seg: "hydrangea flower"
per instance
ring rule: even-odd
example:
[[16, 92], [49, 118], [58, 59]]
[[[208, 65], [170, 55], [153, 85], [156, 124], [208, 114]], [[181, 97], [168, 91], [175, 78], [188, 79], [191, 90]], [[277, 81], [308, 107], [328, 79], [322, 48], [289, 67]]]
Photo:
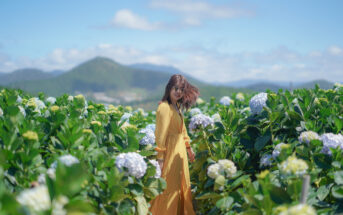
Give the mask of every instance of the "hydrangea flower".
[[252, 97], [249, 103], [250, 108], [252, 113], [255, 114], [260, 114], [258, 113], [262, 112], [263, 108], [264, 107], [266, 106], [267, 96], [269, 94], [265, 93], [260, 93]]
[[44, 109], [46, 107], [43, 101], [42, 102], [39, 98], [35, 97], [34, 98], [30, 98], [26, 105], [26, 107], [32, 107], [34, 108], [34, 112], [36, 112], [40, 114], [42, 109]]
[[153, 130], [145, 128], [146, 129], [142, 129], [138, 132], [140, 133], [144, 133], [145, 135], [140, 141], [139, 143], [142, 145], [146, 145], [151, 144], [152, 146], [155, 142], [155, 135]]
[[124, 113], [121, 118], [120, 121], [120, 122], [127, 121], [129, 122], [129, 118], [133, 115], [130, 113]]
[[289, 147], [289, 145], [284, 143], [280, 143], [276, 145], [272, 153], [273, 160], [274, 159], [275, 159], [279, 156], [282, 149], [283, 148]]
[[194, 116], [193, 116], [190, 121], [189, 128], [192, 131], [200, 127], [201, 125], [204, 129], [205, 128], [210, 125], [213, 126], [214, 124], [214, 123], [213, 119], [208, 116], [207, 116], [203, 114], [198, 114]]
[[38, 141], [38, 136], [36, 132], [32, 131], [28, 131], [24, 133], [23, 136], [25, 139], [34, 141]]
[[22, 99], [18, 94], [16, 102], [18, 103], [22, 103]]
[[213, 164], [212, 164], [208, 167], [207, 172], [207, 174], [210, 178], [215, 179], [220, 175], [220, 172], [221, 168], [219, 164], [217, 163]]
[[25, 117], [26, 117], [26, 113], [25, 109], [21, 106], [18, 106], [18, 107], [20, 111], [23, 115]]
[[279, 165], [279, 169], [280, 173], [283, 177], [287, 176], [291, 176], [293, 175], [297, 176], [301, 176], [305, 174], [308, 168], [308, 166], [306, 162], [304, 160], [296, 158], [295, 156], [291, 156], [289, 157]]
[[[75, 157], [71, 155], [67, 154], [67, 155], [60, 156], [58, 159], [60, 162], [67, 166], [70, 166], [74, 164], [79, 163], [79, 160]], [[51, 164], [50, 168], [56, 169], [57, 167], [57, 161], [55, 161]]]
[[299, 137], [299, 140], [300, 142], [309, 144], [310, 142], [311, 141], [317, 139], [317, 140], [319, 139], [319, 135], [315, 132], [311, 131], [305, 131], [301, 133]]
[[122, 170], [123, 168], [124, 167], [128, 169], [128, 174], [133, 176], [137, 178], [139, 178], [143, 177], [146, 172], [147, 166], [147, 165], [142, 156], [139, 154], [135, 152], [130, 152], [126, 153], [122, 153], [120, 154], [116, 157], [116, 161], [115, 163], [118, 169]]
[[49, 195], [48, 189], [45, 185], [41, 185], [36, 187], [22, 191], [17, 197], [17, 201], [22, 205], [27, 206], [31, 210], [36, 213], [46, 210], [49, 210], [51, 206], [50, 196]]
[[137, 109], [132, 113], [140, 113], [145, 117], [149, 114], [145, 112], [143, 108], [139, 108]]
[[219, 100], [220, 104], [227, 106], [230, 106], [231, 102], [231, 98], [228, 96], [223, 96], [220, 100], [220, 102]]
[[323, 143], [323, 147], [321, 151], [322, 153], [326, 154], [331, 155], [332, 153], [330, 149], [332, 148], [336, 148], [341, 147], [339, 148], [343, 149], [343, 136], [340, 134], [336, 134], [338, 135], [331, 133], [326, 133], [322, 135], [321, 134], [320, 139]]
[[220, 166], [225, 172], [227, 177], [229, 178], [233, 176], [237, 171], [237, 169], [235, 165], [231, 160], [223, 159], [221, 160], [219, 160], [218, 163]]
[[196, 101], [196, 104], [203, 104], [204, 102], [204, 100], [199, 97], [198, 97]]
[[51, 104], [55, 104], [56, 100], [56, 98], [54, 97], [49, 97], [46, 99], [46, 103], [47, 102]]
[[154, 178], [160, 178], [161, 176], [161, 169], [159, 163], [155, 160], [149, 160], [150, 163], [154, 166], [155, 166], [156, 170], [156, 174], [155, 174]]
[[306, 204], [297, 204], [299, 205], [295, 205], [287, 209], [287, 211], [284, 211], [279, 214], [281, 215], [312, 215], [316, 215], [316, 212], [314, 208]]
[[244, 101], [245, 98], [243, 93], [239, 92], [240, 93], [237, 93], [235, 98], [240, 101]]
[[0, 117], [3, 116], [3, 111], [0, 106]]
[[192, 108], [190, 111], [190, 115], [193, 116], [198, 115], [196, 114], [201, 114], [202, 113], [200, 109], [198, 108]]
[[221, 118], [219, 114], [220, 113], [216, 113], [211, 116], [211, 117], [214, 122], [221, 122]]
[[149, 130], [155, 131], [156, 125], [157, 124], [148, 124], [146, 127], [146, 129], [151, 129]]
[[67, 100], [70, 102], [73, 101], [74, 97], [70, 95], [70, 97], [69, 95]]
[[[75, 157], [71, 155], [62, 155], [64, 156], [60, 156], [58, 159], [60, 162], [67, 166], [70, 166], [74, 164], [79, 163], [79, 160]], [[49, 169], [47, 171], [47, 175], [48, 173], [49, 177], [54, 179], [56, 177], [55, 172], [56, 174], [57, 163], [58, 165], [57, 161], [54, 161], [51, 165]], [[46, 183], [45, 178], [45, 174], [40, 174], [38, 178], [38, 183], [40, 184], [44, 184]]]
[[274, 157], [270, 154], [265, 154], [261, 157], [260, 162], [260, 167], [266, 167], [271, 166], [273, 158]]
[[213, 164], [210, 165], [207, 170], [207, 174], [210, 178], [215, 179], [220, 175], [221, 175], [225, 176], [229, 178], [233, 176], [237, 171], [237, 169], [235, 165], [231, 160], [223, 159], [221, 161], [220, 159], [217, 163]]

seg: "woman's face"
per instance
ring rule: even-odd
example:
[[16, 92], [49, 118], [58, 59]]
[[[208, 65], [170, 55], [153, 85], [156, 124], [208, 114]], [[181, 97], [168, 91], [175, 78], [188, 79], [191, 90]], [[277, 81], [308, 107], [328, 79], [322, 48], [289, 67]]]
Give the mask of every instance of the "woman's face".
[[183, 95], [183, 90], [184, 90], [180, 85], [176, 85], [172, 87], [170, 93], [171, 100], [174, 102], [176, 102], [180, 99], [181, 99]]

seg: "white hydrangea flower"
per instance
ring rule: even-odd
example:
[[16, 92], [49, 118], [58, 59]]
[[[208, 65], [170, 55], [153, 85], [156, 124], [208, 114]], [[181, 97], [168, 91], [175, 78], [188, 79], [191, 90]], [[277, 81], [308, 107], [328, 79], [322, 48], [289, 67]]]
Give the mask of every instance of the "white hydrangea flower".
[[310, 142], [311, 141], [317, 139], [317, 140], [319, 139], [319, 135], [315, 132], [311, 131], [305, 131], [301, 133], [299, 137], [299, 140], [300, 142], [309, 144]]
[[208, 165], [207, 174], [210, 178], [215, 179], [220, 175], [221, 166], [217, 163], [213, 164], [212, 163], [209, 167]]
[[306, 162], [304, 160], [296, 158], [295, 156], [291, 156], [289, 157], [279, 165], [279, 170], [281, 175], [284, 176], [289, 176], [293, 175], [297, 176], [301, 176], [305, 174], [308, 168], [308, 166]]
[[291, 207], [286, 211], [281, 212], [280, 215], [316, 215], [316, 212], [314, 208], [306, 204], [299, 204]]
[[220, 104], [227, 106], [230, 106], [231, 102], [231, 98], [228, 96], [223, 96], [220, 100], [220, 102], [219, 100]]
[[275, 159], [279, 156], [281, 151], [283, 147], [287, 147], [290, 146], [284, 143], [280, 143], [276, 145], [272, 153], [273, 160], [274, 159]]
[[26, 107], [31, 106], [29, 107], [34, 107], [34, 112], [36, 112], [40, 114], [42, 109], [46, 108], [45, 103], [38, 98], [36, 97], [32, 98], [31, 97], [26, 105]]
[[156, 111], [152, 111], [152, 113], [151, 111], [152, 115], [156, 115]]
[[240, 101], [244, 101], [245, 98], [243, 93], [239, 92], [240, 93], [237, 93], [235, 98]]
[[[79, 160], [75, 157], [71, 155], [67, 154], [67, 155], [60, 156], [58, 159], [60, 162], [67, 166], [70, 166], [74, 164], [79, 163]], [[56, 161], [51, 164], [50, 168], [56, 169], [57, 167], [57, 161]]]
[[122, 153], [120, 154], [116, 157], [116, 161], [115, 163], [118, 169], [122, 169], [124, 167], [128, 169], [129, 176], [130, 175], [131, 175], [137, 178], [139, 178], [143, 177], [146, 171], [147, 167], [147, 165], [143, 157], [139, 154], [135, 152], [130, 152], [126, 153]]
[[196, 104], [201, 104], [205, 103], [204, 100], [199, 97], [198, 97], [196, 101]]
[[53, 200], [52, 205], [52, 215], [67, 215], [67, 211], [64, 208], [64, 207], [69, 201], [69, 199], [65, 196], [61, 196], [61, 195], [59, 196], [55, 199]]
[[132, 114], [130, 113], [124, 113], [121, 118], [120, 121], [121, 122], [125, 121], [129, 122], [130, 117], [132, 117]]
[[140, 113], [145, 117], [149, 114], [145, 112], [143, 108], [139, 108], [137, 109], [132, 113]]
[[51, 206], [50, 196], [49, 195], [48, 189], [45, 185], [41, 185], [36, 187], [22, 191], [17, 197], [17, 201], [22, 205], [26, 206], [36, 213], [47, 210], [49, 210]]
[[56, 98], [54, 97], [49, 97], [46, 99], [46, 103], [47, 102], [51, 104], [55, 104], [56, 100]]
[[156, 178], [160, 178], [161, 176], [161, 169], [159, 163], [155, 160], [149, 160], [150, 163], [154, 165], [152, 166], [155, 166], [156, 170], [156, 173], [154, 177]]
[[69, 102], [73, 101], [74, 97], [70, 95], [69, 97], [68, 95], [68, 100]]
[[203, 126], [203, 128], [206, 128], [208, 126], [213, 126], [214, 124], [214, 123], [213, 119], [208, 116], [207, 116], [203, 114], [198, 114], [194, 116], [193, 116], [190, 121], [189, 128], [192, 131], [196, 129], [201, 126]]
[[223, 169], [225, 172], [227, 177], [229, 178], [233, 176], [237, 171], [237, 169], [235, 165], [231, 160], [223, 159], [221, 160], [219, 160], [218, 163], [220, 165], [221, 169]]
[[260, 93], [252, 97], [249, 103], [250, 108], [252, 113], [254, 114], [258, 114], [258, 113], [262, 112], [264, 106], [265, 108], [268, 94], [266, 93]]
[[21, 106], [18, 106], [18, 107], [20, 111], [23, 115], [25, 117], [26, 117], [26, 113], [25, 109]]
[[16, 102], [18, 103], [22, 103], [22, 97], [18, 95], [17, 98]]
[[214, 122], [221, 122], [221, 118], [219, 114], [220, 113], [216, 113], [211, 116], [211, 117]]
[[260, 162], [260, 167], [266, 167], [271, 166], [273, 158], [271, 154], [265, 154], [261, 157]]
[[144, 133], [145, 135], [140, 141], [139, 143], [142, 145], [146, 145], [151, 144], [152, 146], [155, 142], [155, 135], [153, 130], [145, 128], [146, 129], [142, 129], [138, 132], [140, 133]]
[[3, 116], [3, 111], [0, 106], [0, 117]]
[[[67, 166], [70, 166], [74, 164], [79, 163], [79, 160], [75, 157], [71, 155], [64, 155], [58, 158], [58, 160], [62, 163]], [[57, 178], [56, 177], [56, 173], [57, 163], [58, 165], [57, 161], [54, 161], [51, 165], [49, 169], [47, 171], [48, 176], [53, 179]], [[38, 183], [43, 184], [45, 184], [46, 183], [45, 178], [45, 174], [40, 174], [38, 178]]]
[[323, 143], [323, 147], [321, 151], [322, 153], [326, 154], [331, 155], [332, 153], [330, 149], [331, 148], [336, 148], [341, 147], [339, 148], [343, 149], [343, 136], [340, 134], [336, 134], [338, 135], [331, 133], [326, 133], [322, 135], [321, 134], [320, 139]]
[[194, 115], [201, 114], [202, 113], [200, 109], [198, 108], [193, 108], [189, 111], [191, 116], [196, 116]]

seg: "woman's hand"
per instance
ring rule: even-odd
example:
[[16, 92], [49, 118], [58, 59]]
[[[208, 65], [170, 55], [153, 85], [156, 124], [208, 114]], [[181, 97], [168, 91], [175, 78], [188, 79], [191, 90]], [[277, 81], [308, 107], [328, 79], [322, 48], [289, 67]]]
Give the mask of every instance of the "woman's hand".
[[187, 151], [189, 159], [189, 160], [191, 163], [194, 162], [195, 158], [195, 155], [191, 147], [189, 147], [188, 149], [187, 147]]

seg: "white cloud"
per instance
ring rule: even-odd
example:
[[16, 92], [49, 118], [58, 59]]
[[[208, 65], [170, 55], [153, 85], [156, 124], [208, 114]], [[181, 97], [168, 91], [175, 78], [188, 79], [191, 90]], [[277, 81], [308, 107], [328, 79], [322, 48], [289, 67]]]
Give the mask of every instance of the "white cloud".
[[335, 55], [341, 55], [343, 52], [343, 51], [340, 47], [336, 46], [331, 46], [328, 50], [330, 54]]
[[165, 1], [167, 0], [152, 0], [150, 4], [151, 7], [157, 9], [162, 9], [176, 13], [177, 13], [183, 17], [183, 24], [194, 26], [197, 26], [201, 24], [203, 20], [216, 19], [226, 19], [233, 18], [251, 16], [255, 14], [252, 10], [243, 8], [242, 5], [216, 5], [201, 1], [181, 0]]
[[146, 20], [145, 18], [138, 15], [127, 9], [124, 9], [117, 11], [111, 23], [113, 26], [127, 28], [141, 30], [148, 31], [155, 30], [159, 28], [159, 24], [157, 23], [152, 23]]
[[[99, 45], [85, 49], [59, 49], [52, 50], [50, 54], [40, 58], [32, 59], [23, 57], [16, 59], [12, 59], [5, 55], [0, 53], [0, 71], [8, 72], [19, 68], [32, 67], [48, 71], [57, 69], [68, 70], [88, 60], [97, 56], [102, 56], [110, 58], [122, 64], [145, 63], [143, 62], [164, 65], [170, 65], [180, 69], [184, 72], [201, 80], [209, 82], [226, 82], [243, 79], [260, 79], [284, 81], [308, 81], [318, 79], [325, 79], [333, 81], [343, 81], [343, 55], [337, 55], [333, 56], [329, 48], [325, 51], [321, 51], [321, 57], [313, 57], [313, 52], [306, 54], [301, 54], [285, 47], [281, 47], [264, 52], [223, 53], [213, 49], [202, 49], [198, 46], [188, 47], [190, 46], [168, 47], [153, 51], [147, 51], [130, 47], [116, 46], [112, 44], [100, 43]], [[335, 46], [339, 49], [342, 47]]]

